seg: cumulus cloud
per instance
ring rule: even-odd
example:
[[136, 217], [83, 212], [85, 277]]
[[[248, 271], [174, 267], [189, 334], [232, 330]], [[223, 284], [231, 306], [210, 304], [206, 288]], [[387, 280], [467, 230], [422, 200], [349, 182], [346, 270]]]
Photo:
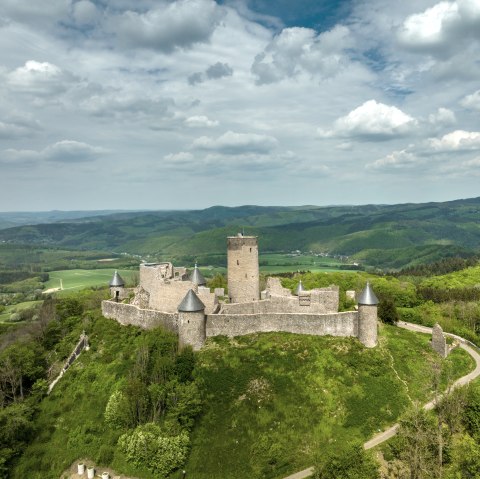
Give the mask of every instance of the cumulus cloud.
[[38, 121], [34, 120], [30, 117], [18, 116], [12, 115], [7, 117], [0, 121], [0, 139], [12, 139], [17, 138], [28, 137], [37, 132], [41, 127]]
[[10, 88], [15, 91], [40, 96], [50, 96], [65, 92], [70, 84], [79, 81], [72, 73], [63, 70], [59, 67], [49, 62], [40, 62], [33, 60], [28, 60], [25, 65], [14, 70], [7, 75], [7, 83]]
[[318, 131], [319, 135], [323, 137], [354, 137], [366, 139], [381, 140], [404, 135], [412, 131], [417, 123], [415, 119], [393, 106], [389, 106], [382, 103], [378, 103], [374, 100], [370, 100], [353, 110], [347, 115], [338, 119], [334, 122], [333, 129], [328, 131], [320, 129]]
[[216, 139], [205, 136], [198, 138], [193, 142], [192, 147], [197, 150], [214, 151], [225, 154], [232, 155], [236, 155], [248, 153], [267, 154], [273, 150], [277, 145], [278, 141], [273, 136], [255, 134], [251, 133], [247, 134], [228, 131]]
[[480, 110], [480, 90], [478, 90], [473, 93], [464, 97], [461, 101], [460, 104], [466, 108], [474, 110]]
[[352, 44], [349, 28], [338, 24], [332, 30], [318, 34], [313, 29], [300, 27], [286, 28], [272, 40], [263, 52], [257, 55], [251, 68], [252, 73], [256, 76], [258, 84], [266, 84], [276, 82], [288, 77], [293, 77], [304, 72], [324, 78], [335, 76], [349, 61], [348, 57], [345, 52]]
[[88, 0], [81, 0], [73, 4], [73, 17], [77, 25], [85, 26], [92, 25], [98, 22], [99, 16], [100, 14], [95, 4]]
[[192, 116], [188, 118], [185, 120], [185, 124], [189, 127], [193, 128], [212, 127], [218, 126], [219, 122], [215, 120], [210, 120], [207, 116], [201, 115], [197, 116]]
[[[286, 167], [290, 166], [294, 160], [297, 165], [299, 161], [294, 154], [289, 151], [271, 155], [266, 155], [254, 152], [246, 152], [240, 153], [234, 157], [228, 155], [226, 157], [224, 152], [210, 151], [203, 152], [198, 150], [195, 155], [190, 152], [181, 151], [181, 152], [165, 155], [159, 168], [171, 169], [176, 171], [180, 170], [197, 175], [220, 175], [228, 177], [230, 175], [249, 177], [261, 171], [269, 170], [272, 175]], [[324, 175], [328, 173], [328, 168], [319, 164], [314, 170], [309, 168], [307, 174], [312, 174], [312, 173]], [[306, 168], [301, 168], [292, 172], [295, 174], [299, 171], [306, 173]]]
[[442, 1], [420, 13], [407, 17], [398, 33], [399, 42], [410, 50], [435, 54], [441, 56], [446, 56], [458, 50], [461, 42], [466, 39], [473, 38], [480, 39], [480, 3], [476, 0], [458, 0], [456, 1]]
[[62, 140], [46, 147], [42, 150], [21, 150], [11, 149], [5, 150], [1, 156], [5, 162], [12, 163], [31, 163], [45, 160], [58, 162], [73, 163], [92, 161], [109, 152], [106, 149], [90, 145], [86, 143], [72, 140]]
[[432, 125], [444, 126], [448, 126], [452, 125], [456, 123], [456, 117], [454, 112], [448, 109], [444, 108], [439, 108], [436, 113], [429, 115], [428, 120]]
[[435, 138], [431, 138], [429, 141], [430, 146], [435, 150], [440, 152], [457, 151], [463, 151], [476, 150], [480, 149], [480, 132], [472, 132], [461, 130], [457, 130], [443, 136], [439, 139]]
[[170, 53], [177, 48], [188, 48], [195, 44], [208, 42], [213, 32], [223, 16], [223, 10], [212, 0], [179, 0], [171, 3], [162, 3], [157, 7], [142, 13], [129, 10], [111, 19], [109, 27], [122, 43], [128, 46], [144, 48]]
[[366, 165], [366, 169], [383, 170], [387, 171], [390, 170], [395, 170], [410, 169], [417, 166], [418, 160], [416, 156], [413, 153], [406, 150], [402, 150], [398, 151], [395, 151], [389, 154], [384, 157]]
[[124, 118], [154, 116], [158, 118], [172, 115], [170, 111], [174, 104], [173, 100], [168, 98], [150, 98], [144, 95], [137, 94], [125, 93], [119, 90], [110, 90], [100, 92], [87, 97], [80, 104], [81, 108], [91, 114], [98, 117], [107, 117]]
[[192, 74], [188, 77], [188, 81], [190, 85], [194, 85], [205, 81], [211, 79], [217, 79], [233, 75], [233, 69], [226, 63], [218, 62], [212, 65], [211, 65], [203, 72], [196, 72]]
[[46, 2], [33, 2], [30, 0], [2, 0], [2, 13], [8, 18], [16, 21], [34, 24], [37, 28], [40, 25], [49, 25], [54, 24], [68, 17], [71, 2], [68, 0], [50, 0]]

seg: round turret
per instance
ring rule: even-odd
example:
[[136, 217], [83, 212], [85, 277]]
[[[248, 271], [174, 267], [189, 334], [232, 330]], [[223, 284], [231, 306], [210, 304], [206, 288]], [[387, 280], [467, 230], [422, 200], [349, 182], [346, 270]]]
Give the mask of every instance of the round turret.
[[197, 264], [196, 263], [194, 269], [189, 278], [190, 281], [195, 284], [199, 286], [204, 286], [206, 285], [206, 281], [204, 277], [198, 268]]
[[205, 306], [192, 289], [190, 289], [185, 296], [178, 307], [178, 321], [179, 341], [180, 347], [187, 345], [189, 345], [195, 350], [201, 349], [206, 339], [206, 323]]
[[301, 280], [300, 280], [295, 290], [294, 295], [298, 296], [300, 293], [306, 291], [303, 285]]
[[376, 346], [377, 342], [377, 306], [379, 301], [368, 282], [360, 295], [358, 301], [358, 339], [367, 347], [371, 348]]
[[125, 292], [125, 283], [124, 281], [118, 272], [119, 271], [115, 271], [113, 277], [109, 283], [111, 295], [113, 299], [118, 302], [119, 300], [124, 298]]

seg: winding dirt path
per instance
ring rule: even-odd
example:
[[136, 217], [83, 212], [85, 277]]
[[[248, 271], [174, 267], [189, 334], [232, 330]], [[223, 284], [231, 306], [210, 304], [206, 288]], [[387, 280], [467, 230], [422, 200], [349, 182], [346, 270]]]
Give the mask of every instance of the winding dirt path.
[[[452, 384], [452, 389], [468, 384], [475, 379], [480, 376], [480, 354], [468, 344], [467, 340], [451, 333], [444, 333], [445, 335], [453, 338], [459, 341], [460, 347], [469, 353], [476, 362], [476, 366], [474, 370], [468, 374], [460, 378]], [[378, 434], [364, 444], [364, 448], [367, 450], [372, 448], [384, 442], [394, 436], [398, 432], [399, 424], [397, 423]], [[412, 331], [427, 334], [431, 334], [432, 328], [405, 322], [398, 322], [396, 326]], [[422, 407], [426, 410], [430, 410], [434, 408], [435, 404], [435, 399], [427, 403]]]
[[[470, 342], [459, 336], [449, 333], [444, 333], [445, 335], [453, 338], [459, 341], [460, 347], [469, 353], [475, 361], [476, 365], [475, 369], [468, 374], [460, 378], [452, 384], [452, 389], [469, 383], [480, 376], [480, 354], [472, 347]], [[371, 439], [364, 443], [364, 449], [368, 450], [386, 441], [397, 434], [400, 425], [397, 423], [376, 435]], [[396, 326], [412, 331], [427, 334], [431, 334], [432, 328], [405, 322], [398, 322]], [[313, 475], [314, 467], [309, 468], [284, 478], [285, 479], [305, 479]], [[425, 404], [422, 408], [429, 410], [434, 408], [435, 401], [433, 400]]]

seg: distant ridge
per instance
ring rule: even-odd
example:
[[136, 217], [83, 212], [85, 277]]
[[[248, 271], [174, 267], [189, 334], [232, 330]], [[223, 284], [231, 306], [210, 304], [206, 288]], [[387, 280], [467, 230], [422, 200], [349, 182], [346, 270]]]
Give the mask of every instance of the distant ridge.
[[[87, 212], [88, 216], [81, 216], [81, 212], [48, 212], [42, 218], [42, 224], [16, 226], [0, 230], [0, 242], [62, 247], [68, 249], [90, 249], [153, 255], [159, 258], [199, 257], [207, 265], [215, 257], [221, 257], [225, 250], [225, 237], [244, 229], [248, 234], [259, 235], [260, 252], [274, 252], [298, 250], [329, 253], [349, 256], [368, 265], [383, 268], [396, 268], [435, 261], [445, 257], [458, 256], [467, 257], [478, 253], [480, 242], [480, 197], [445, 202], [409, 203], [394, 205], [326, 206], [263, 206], [249, 205], [229, 207], [219, 205], [200, 210], [162, 211], [113, 211]], [[0, 221], [6, 218], [0, 213]], [[54, 216], [49, 222], [48, 214]]]

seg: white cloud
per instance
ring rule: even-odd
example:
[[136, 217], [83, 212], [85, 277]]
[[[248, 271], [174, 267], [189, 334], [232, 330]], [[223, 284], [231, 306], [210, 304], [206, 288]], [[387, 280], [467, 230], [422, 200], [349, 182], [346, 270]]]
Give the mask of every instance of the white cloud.
[[247, 153], [267, 154], [273, 150], [277, 145], [278, 141], [272, 136], [249, 133], [247, 134], [228, 131], [221, 136], [215, 139], [204, 136], [196, 139], [192, 144], [193, 148], [200, 150], [215, 151], [225, 154], [236, 155]]
[[9, 116], [0, 121], [0, 139], [8, 139], [28, 137], [35, 133], [41, 129], [39, 122], [32, 119], [33, 118], [17, 115], [9, 115]]
[[217, 79], [234, 75], [233, 74], [233, 70], [228, 63], [215, 62], [217, 63], [211, 65], [203, 72], [196, 72], [192, 74], [188, 77], [188, 81], [190, 85], [194, 85], [198, 83], [201, 83], [207, 80]]
[[179, 0], [171, 3], [163, 3], [155, 8], [142, 13], [129, 10], [111, 20], [109, 25], [111, 32], [115, 34], [123, 44], [132, 47], [137, 47], [150, 49], [168, 53], [172, 52], [176, 48], [188, 48], [197, 43], [208, 42], [212, 34], [224, 14], [222, 10], [213, 0]]
[[338, 119], [334, 122], [333, 129], [329, 131], [319, 129], [318, 132], [322, 137], [356, 137], [360, 138], [381, 140], [403, 135], [412, 131], [417, 123], [415, 119], [393, 106], [389, 106], [382, 103], [378, 103], [374, 100], [370, 100], [353, 110], [347, 115]]
[[406, 150], [401, 150], [399, 151], [395, 151], [389, 154], [384, 157], [366, 165], [366, 169], [384, 170], [386, 171], [406, 169], [411, 169], [418, 165], [418, 159], [413, 153]]
[[454, 112], [448, 109], [444, 108], [439, 108], [436, 113], [429, 115], [428, 120], [432, 125], [449, 126], [455, 124], [457, 120]]
[[219, 122], [215, 120], [210, 120], [207, 116], [201, 115], [197, 116], [193, 116], [189, 117], [185, 120], [185, 124], [189, 127], [193, 128], [212, 127], [218, 126]]
[[294, 27], [285, 29], [273, 39], [263, 52], [257, 55], [251, 69], [259, 84], [268, 84], [306, 72], [312, 75], [317, 75], [322, 78], [326, 78], [334, 76], [350, 62], [344, 51], [353, 44], [348, 27], [337, 25], [332, 30], [318, 34], [315, 30], [308, 28]]
[[102, 91], [97, 94], [91, 95], [80, 102], [80, 107], [91, 114], [100, 117], [114, 117], [120, 119], [128, 119], [132, 117], [138, 118], [150, 116], [155, 116], [156, 119], [172, 115], [170, 110], [174, 105], [173, 99], [165, 98], [160, 98], [150, 97], [146, 94], [142, 94], [139, 92], [132, 93], [125, 92], [119, 89], [114, 90], [110, 89], [107, 91]]
[[86, 143], [72, 140], [62, 140], [46, 147], [42, 150], [28, 150], [24, 149], [20, 150], [12, 149], [5, 150], [0, 157], [5, 161], [9, 163], [31, 163], [41, 161], [50, 161], [70, 163], [74, 163], [92, 161], [109, 152], [106, 149], [90, 145]]
[[480, 90], [478, 90], [473, 93], [464, 97], [461, 101], [460, 104], [466, 108], [474, 110], [480, 110]]
[[431, 138], [429, 141], [430, 146], [437, 151], [461, 151], [476, 150], [480, 149], [480, 132], [472, 132], [461, 130], [457, 130], [443, 136], [441, 139]]
[[92, 25], [98, 22], [99, 20], [100, 13], [94, 3], [88, 0], [81, 0], [74, 3], [73, 8], [73, 15], [75, 22], [79, 25]]
[[459, 0], [455, 1], [442, 1], [420, 13], [410, 15], [404, 22], [398, 34], [400, 43], [411, 50], [436, 54], [444, 56], [458, 50], [460, 42], [467, 38], [480, 38], [480, 3], [476, 0]]
[[33, 60], [28, 60], [25, 65], [14, 70], [7, 75], [7, 82], [10, 88], [18, 92], [28, 93], [33, 95], [46, 96], [56, 95], [65, 91], [71, 83], [79, 81], [72, 73], [63, 70], [58, 66], [48, 62], [40, 62]]
[[70, 163], [89, 161], [92, 161], [105, 154], [108, 150], [99, 147], [95, 147], [86, 143], [70, 140], [63, 140], [49, 146], [43, 150], [43, 155], [46, 160]]

